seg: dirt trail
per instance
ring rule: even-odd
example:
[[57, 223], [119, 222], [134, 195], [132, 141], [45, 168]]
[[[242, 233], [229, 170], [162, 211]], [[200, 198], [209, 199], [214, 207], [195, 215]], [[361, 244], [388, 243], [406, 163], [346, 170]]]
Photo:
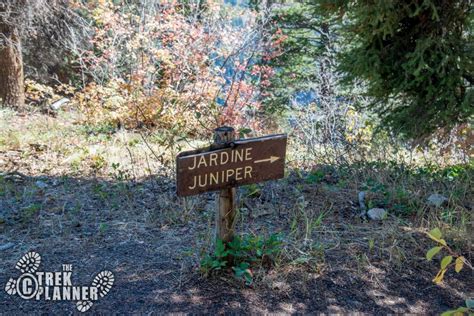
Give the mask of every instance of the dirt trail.
[[[125, 134], [115, 135], [107, 141], [98, 136], [77, 136], [77, 127], [71, 123], [65, 127], [50, 118], [26, 117], [13, 119], [7, 128], [16, 128], [14, 140], [6, 151], [0, 151], [0, 167], [1, 171], [16, 170], [20, 173], [0, 177], [0, 247], [12, 243], [13, 247], [0, 251], [0, 313], [12, 314], [41, 312], [59, 314], [79, 313], [72, 302], [22, 300], [18, 295], [9, 296], [4, 290], [7, 281], [20, 275], [14, 264], [29, 251], [37, 251], [43, 259], [39, 271], [60, 271], [63, 264], [73, 264], [73, 284], [88, 285], [101, 270], [111, 270], [116, 280], [109, 293], [90, 308], [91, 313], [195, 313], [202, 314], [231, 313], [360, 312], [377, 314], [396, 313], [436, 314], [462, 305], [466, 296], [474, 294], [474, 279], [472, 273], [466, 269], [459, 274], [448, 272], [443, 285], [437, 288], [431, 281], [437, 270], [438, 262], [427, 262], [423, 255], [433, 244], [417, 230], [409, 217], [392, 216], [381, 222], [362, 221], [353, 206], [357, 204], [357, 193], [361, 185], [353, 178], [341, 180], [329, 173], [309, 183], [300, 175], [291, 175], [283, 180], [269, 182], [250, 195], [241, 188], [239, 195], [246, 202], [240, 206], [239, 232], [261, 234], [280, 232], [287, 236], [281, 262], [272, 271], [258, 274], [252, 287], [248, 287], [228, 273], [205, 278], [199, 272], [200, 257], [208, 250], [212, 237], [215, 209], [214, 194], [204, 194], [184, 200], [176, 197], [173, 180], [165, 174], [148, 178], [142, 176], [163, 168], [143, 158], [149, 154], [144, 150], [140, 160], [123, 148], [128, 142]], [[378, 180], [379, 169], [369, 169], [362, 172]], [[109, 168], [113, 161], [121, 161], [120, 168]], [[424, 186], [417, 182], [413, 192], [419, 192]], [[307, 233], [308, 217], [315, 225]], [[110, 162], [108, 169], [101, 165], [104, 161]], [[441, 192], [443, 186], [429, 188]], [[37, 140], [38, 135], [45, 135], [44, 141]], [[120, 156], [113, 150], [121, 147]], [[125, 165], [129, 158], [135, 164]], [[122, 145], [119, 140], [122, 136], [126, 139]], [[423, 199], [427, 192], [420, 192]], [[7, 129], [4, 134], [14, 133]]]
[[[115, 282], [109, 294], [102, 298], [91, 307], [92, 313], [166, 313], [177, 312], [206, 314], [211, 313], [323, 312], [406, 313], [438, 313], [462, 304], [465, 293], [473, 292], [473, 278], [467, 270], [456, 276], [450, 273], [444, 287], [435, 287], [431, 281], [436, 269], [421, 258], [414, 260], [416, 265], [395, 268], [379, 255], [369, 256], [366, 262], [354, 255], [354, 245], [332, 247], [324, 252], [324, 263], [302, 266], [285, 265], [271, 271], [250, 288], [226, 274], [205, 279], [201, 276], [197, 267], [199, 260], [197, 250], [211, 230], [212, 209], [190, 215], [189, 222], [172, 225], [161, 225], [151, 222], [143, 209], [131, 209], [126, 202], [120, 203], [114, 211], [106, 210], [110, 201], [93, 199], [96, 182], [81, 182], [80, 190], [75, 180], [64, 180], [54, 188], [65, 200], [72, 201], [83, 199], [88, 202], [76, 210], [66, 205], [61, 212], [54, 207], [63, 205], [59, 196], [51, 199], [44, 211], [25, 223], [15, 216], [21, 205], [13, 207], [12, 200], [2, 199], [3, 215], [7, 220], [2, 226], [1, 245], [11, 241], [15, 246], [1, 251], [0, 282], [3, 288], [10, 277], [17, 277], [21, 274], [15, 268], [16, 261], [27, 252], [34, 250], [42, 256], [41, 271], [60, 271], [62, 264], [73, 264], [73, 284], [88, 285], [101, 270], [111, 270], [115, 276]], [[10, 296], [2, 288], [0, 295], [1, 312], [14, 314], [21, 313], [46, 312], [61, 314], [77, 312], [73, 302], [62, 302], [23, 300], [18, 295]], [[134, 188], [131, 204], [149, 203], [164, 190], [144, 184]], [[276, 227], [283, 214], [273, 214], [255, 218], [247, 217], [253, 228]], [[379, 224], [369, 223], [353, 231], [362, 233], [364, 228], [375, 231], [387, 230]], [[32, 179], [16, 186], [24, 190], [37, 180]], [[204, 198], [199, 201], [206, 207], [210, 199]], [[53, 193], [51, 188], [41, 194]], [[338, 237], [349, 232], [339, 231]], [[359, 223], [352, 219], [354, 225]]]

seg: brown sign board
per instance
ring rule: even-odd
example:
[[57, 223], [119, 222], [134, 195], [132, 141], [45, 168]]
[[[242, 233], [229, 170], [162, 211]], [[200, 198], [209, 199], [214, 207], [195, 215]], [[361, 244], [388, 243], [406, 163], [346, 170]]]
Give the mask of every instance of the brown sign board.
[[284, 172], [287, 138], [286, 134], [279, 134], [262, 137], [237, 140], [216, 148], [204, 149], [180, 153], [177, 158], [177, 196], [189, 196], [209, 191], [213, 191], [236, 186], [250, 184], [284, 177]]

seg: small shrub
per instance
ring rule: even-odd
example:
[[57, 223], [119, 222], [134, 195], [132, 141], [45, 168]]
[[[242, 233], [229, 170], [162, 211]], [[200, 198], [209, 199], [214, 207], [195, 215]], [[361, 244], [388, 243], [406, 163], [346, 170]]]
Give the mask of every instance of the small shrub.
[[452, 266], [458, 274], [462, 270], [465, 264], [472, 268], [472, 267], [466, 258], [456, 253], [449, 247], [444, 239], [442, 239], [442, 233], [439, 228], [435, 228], [428, 233], [427, 232], [428, 237], [437, 242], [439, 246], [436, 246], [428, 250], [426, 254], [426, 258], [430, 261], [437, 254], [442, 250], [448, 253], [448, 255], [444, 256], [441, 261], [440, 269], [437, 274], [433, 281], [437, 284], [441, 283], [447, 270]]
[[[473, 270], [473, 267], [467, 259], [461, 255], [454, 252], [448, 245], [446, 241], [442, 237], [442, 233], [439, 228], [434, 228], [426, 235], [437, 243], [437, 246], [433, 247], [426, 252], [426, 260], [431, 261], [434, 256], [443, 251], [448, 254], [441, 259], [440, 268], [433, 281], [434, 283], [439, 284], [443, 281], [446, 272], [451, 266], [458, 273], [466, 266]], [[474, 300], [470, 299], [466, 299], [466, 307], [460, 307], [454, 310], [450, 310], [443, 313], [442, 316], [455, 315], [474, 314]]]
[[261, 267], [269, 269], [274, 264], [275, 257], [280, 253], [282, 242], [282, 236], [279, 234], [272, 234], [267, 239], [259, 236], [245, 235], [242, 237], [237, 236], [230, 242], [226, 245], [220, 240], [217, 241], [214, 253], [206, 256], [202, 259], [200, 264], [201, 270], [205, 275], [209, 275], [213, 271], [217, 271], [226, 268], [231, 268], [237, 278], [245, 281], [246, 286], [253, 284], [254, 276], [252, 270]]

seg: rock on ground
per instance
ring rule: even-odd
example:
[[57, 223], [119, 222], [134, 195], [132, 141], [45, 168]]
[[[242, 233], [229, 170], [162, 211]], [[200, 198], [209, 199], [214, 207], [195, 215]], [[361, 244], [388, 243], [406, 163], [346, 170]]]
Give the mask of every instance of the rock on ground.
[[367, 216], [372, 220], [381, 220], [385, 219], [387, 215], [387, 211], [385, 209], [381, 208], [373, 208], [369, 210], [368, 209]]
[[436, 207], [440, 207], [441, 206], [448, 201], [448, 198], [440, 194], [432, 194], [428, 197], [427, 202], [428, 204]]

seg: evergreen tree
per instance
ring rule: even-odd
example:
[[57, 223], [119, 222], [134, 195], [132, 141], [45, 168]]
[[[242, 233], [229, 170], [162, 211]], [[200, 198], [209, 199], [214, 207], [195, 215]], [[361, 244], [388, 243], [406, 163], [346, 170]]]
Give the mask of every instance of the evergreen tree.
[[287, 37], [283, 44], [283, 54], [270, 62], [278, 70], [265, 102], [269, 109], [279, 109], [289, 104], [290, 99], [303, 92], [311, 92], [311, 85], [316, 73], [328, 69], [321, 62], [324, 56], [337, 50], [337, 69], [347, 87], [364, 86], [366, 94], [372, 98], [369, 109], [378, 114], [384, 127], [403, 137], [414, 139], [427, 137], [440, 128], [449, 128], [472, 118], [474, 106], [473, 82], [474, 78], [473, 15], [472, 0], [411, 0], [376, 1], [334, 0], [312, 0], [281, 6], [275, 12], [275, 22]]
[[345, 76], [345, 82], [350, 84], [362, 79], [367, 85], [367, 94], [375, 99], [370, 107], [379, 114], [385, 126], [407, 138], [425, 138], [440, 128], [448, 128], [471, 119], [474, 111], [474, 76], [473, 17], [472, 0], [415, 0], [369, 1], [339, 0], [335, 1], [323, 0], [315, 4], [316, 11], [321, 12], [328, 21], [338, 26], [344, 45], [339, 57], [339, 68]]
[[273, 20], [271, 33], [276, 34], [277, 30], [281, 32], [284, 39], [280, 44], [281, 48], [281, 53], [275, 58], [268, 61], [268, 65], [276, 70], [276, 74], [271, 80], [271, 85], [265, 93], [264, 104], [267, 111], [272, 112], [278, 112], [287, 108], [290, 103], [299, 96], [309, 102], [314, 96], [313, 86], [317, 79], [317, 73], [319, 72], [317, 60], [327, 51], [327, 39], [328, 34], [323, 32], [323, 28], [321, 20], [318, 16], [313, 5], [306, 3], [294, 3], [287, 5], [280, 5], [273, 12], [272, 20]]

